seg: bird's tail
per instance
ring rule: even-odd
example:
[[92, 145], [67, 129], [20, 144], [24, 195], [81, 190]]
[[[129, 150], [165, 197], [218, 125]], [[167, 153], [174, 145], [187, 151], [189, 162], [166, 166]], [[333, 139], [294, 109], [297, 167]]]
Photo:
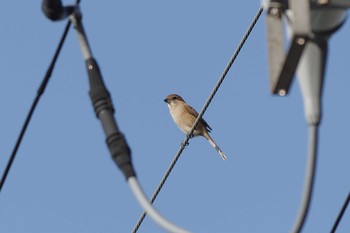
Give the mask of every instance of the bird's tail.
[[218, 152], [222, 158], [223, 160], [227, 160], [227, 157], [217, 145], [215, 148]]
[[223, 160], [227, 160], [227, 157], [226, 156], [220, 148], [209, 135], [210, 134], [205, 135], [209, 137], [205, 137], [209, 142], [215, 149], [219, 154]]

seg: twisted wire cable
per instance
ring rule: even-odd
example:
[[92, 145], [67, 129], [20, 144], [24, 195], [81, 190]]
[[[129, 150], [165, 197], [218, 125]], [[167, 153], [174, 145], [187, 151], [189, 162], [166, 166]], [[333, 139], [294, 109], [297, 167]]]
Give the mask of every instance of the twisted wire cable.
[[[249, 26], [238, 46], [229, 61], [219, 79], [199, 114], [190, 131], [186, 136], [180, 147], [174, 157], [172, 161], [151, 198], [150, 203], [154, 202], [166, 181], [169, 175], [173, 169], [188, 142], [192, 135], [194, 130], [210, 104], [225, 78], [231, 67], [241, 50], [246, 41], [261, 15], [264, 9], [263, 6], [260, 6], [253, 20]], [[146, 212], [143, 212], [135, 226], [132, 232], [136, 233], [143, 221], [146, 216]]]
[[[0, 183], [0, 193], [6, 180], [15, 158], [23, 138], [30, 122], [34, 112], [40, 99], [43, 94], [50, 79], [56, 62], [61, 51], [62, 47], [64, 43], [70, 27], [71, 23], [72, 22], [68, 21], [65, 28], [60, 40], [53, 57], [44, 77], [44, 78], [38, 89], [37, 94], [31, 106], [21, 130], [14, 147], [11, 154], [4, 171], [1, 178]], [[80, 4], [80, 0], [76, 0], [76, 4]]]

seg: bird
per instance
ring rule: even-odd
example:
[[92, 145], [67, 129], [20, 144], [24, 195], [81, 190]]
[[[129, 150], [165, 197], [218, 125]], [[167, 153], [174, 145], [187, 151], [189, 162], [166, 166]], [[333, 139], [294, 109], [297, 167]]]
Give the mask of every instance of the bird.
[[[186, 134], [188, 134], [193, 126], [194, 123], [199, 114], [198, 114], [196, 110], [186, 103], [182, 97], [176, 94], [169, 94], [164, 100], [168, 107], [171, 115], [176, 125]], [[203, 136], [215, 149], [219, 154], [223, 160], [227, 160], [226, 156], [220, 148], [215, 142], [209, 134], [212, 129], [205, 120], [201, 118], [198, 123], [198, 124], [193, 132], [193, 136]]]

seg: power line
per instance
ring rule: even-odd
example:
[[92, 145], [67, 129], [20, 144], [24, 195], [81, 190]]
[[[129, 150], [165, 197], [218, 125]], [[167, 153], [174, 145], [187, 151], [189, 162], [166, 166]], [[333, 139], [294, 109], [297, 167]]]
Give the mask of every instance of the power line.
[[308, 156], [307, 165], [303, 195], [301, 203], [298, 214], [295, 221], [293, 228], [291, 232], [294, 233], [300, 233], [303, 227], [309, 211], [312, 197], [313, 188], [315, 180], [316, 169], [317, 159], [318, 134], [318, 124], [314, 124], [309, 126], [309, 143]]
[[[43, 80], [38, 89], [37, 94], [34, 100], [26, 118], [19, 135], [10, 157], [7, 164], [0, 181], [0, 193], [1, 191], [3, 186], [5, 182], [14, 160], [25, 133], [30, 122], [33, 114], [40, 99], [45, 90], [48, 83], [51, 77], [52, 72], [61, 50], [69, 30], [71, 23], [72, 22], [68, 21], [65, 28], [54, 55], [47, 71]], [[76, 4], [80, 4], [80, 0], [77, 0]]]
[[350, 191], [340, 211], [334, 224], [332, 228], [331, 233], [335, 233], [338, 226], [343, 216], [350, 201]]
[[[216, 93], [220, 87], [226, 76], [231, 67], [246, 41], [261, 15], [264, 9], [261, 5], [243, 37], [235, 51], [228, 63], [219, 79], [210, 95], [205, 103], [189, 133], [186, 136], [186, 137], [179, 148], [167, 170], [151, 198], [150, 202], [153, 203], [161, 190], [168, 177], [175, 165], [188, 142], [194, 130], [210, 104]], [[143, 221], [146, 215], [145, 210], [140, 217], [134, 228], [132, 232], [136, 233]]]

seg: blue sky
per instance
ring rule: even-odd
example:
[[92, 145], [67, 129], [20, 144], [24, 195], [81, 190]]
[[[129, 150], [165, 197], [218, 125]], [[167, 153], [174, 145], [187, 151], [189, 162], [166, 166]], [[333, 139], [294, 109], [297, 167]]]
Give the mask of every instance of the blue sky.
[[[228, 157], [224, 162], [204, 138], [193, 138], [179, 160], [155, 203], [158, 210], [174, 222], [194, 232], [287, 232], [292, 228], [301, 197], [307, 152], [307, 130], [298, 83], [294, 81], [289, 95], [283, 98], [270, 95], [269, 91], [265, 18], [263, 14], [204, 116], [213, 130], [211, 135]], [[168, 94], [178, 93], [199, 112], [259, 7], [260, 1], [242, 1], [238, 4], [234, 1], [145, 1], [141, 2], [119, 1], [82, 1], [83, 22], [94, 55], [98, 62], [114, 103], [118, 125], [124, 133], [131, 148], [135, 169], [147, 195], [151, 196], [185, 136], [174, 124], [163, 100]], [[75, 32], [70, 30], [47, 89], [34, 115], [0, 197], [0, 232], [68, 232], [131, 232], [142, 211], [128, 187], [124, 178], [111, 159], [104, 142], [105, 138], [100, 123], [95, 117], [88, 94], [88, 80]], [[0, 172], [4, 169], [28, 110], [52, 57], [66, 22], [52, 22], [46, 19], [41, 11], [40, 1], [6, 1], [2, 6], [0, 34], [0, 62], [2, 66], [2, 84], [0, 88], [0, 104], [2, 111], [0, 125]], [[349, 150], [350, 110], [346, 103], [350, 97], [348, 43], [350, 35], [347, 22], [330, 40], [330, 49], [323, 98], [323, 117], [320, 129], [319, 156], [314, 196], [308, 219], [303, 232], [329, 232], [350, 188]], [[164, 232], [147, 217], [138, 232]], [[337, 232], [347, 232], [350, 228], [350, 212], [348, 209]]]

